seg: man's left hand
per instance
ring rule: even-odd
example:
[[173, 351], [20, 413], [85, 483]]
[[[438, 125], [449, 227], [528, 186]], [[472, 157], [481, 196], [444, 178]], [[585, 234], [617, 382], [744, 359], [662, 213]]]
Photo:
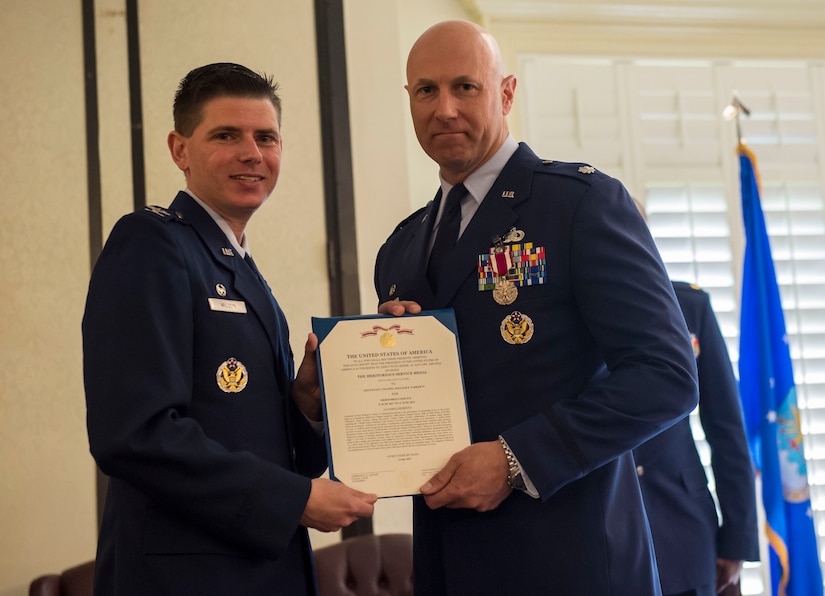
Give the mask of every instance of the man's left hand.
[[467, 508], [482, 512], [495, 509], [512, 491], [507, 482], [509, 467], [500, 442], [496, 441], [476, 443], [454, 454], [443, 468], [419, 489], [431, 510], [442, 507], [453, 508]]
[[743, 567], [743, 561], [738, 561], [716, 558], [716, 586], [717, 594], [721, 593], [726, 587], [738, 581]]

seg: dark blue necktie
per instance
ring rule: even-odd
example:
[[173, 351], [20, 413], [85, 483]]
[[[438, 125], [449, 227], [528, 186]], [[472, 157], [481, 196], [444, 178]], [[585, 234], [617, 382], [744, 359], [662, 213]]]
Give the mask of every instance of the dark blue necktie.
[[469, 193], [463, 184], [457, 184], [450, 191], [446, 199], [445, 207], [440, 221], [428, 264], [427, 277], [432, 289], [437, 290], [437, 280], [447, 258], [457, 242], [461, 219], [461, 200]]

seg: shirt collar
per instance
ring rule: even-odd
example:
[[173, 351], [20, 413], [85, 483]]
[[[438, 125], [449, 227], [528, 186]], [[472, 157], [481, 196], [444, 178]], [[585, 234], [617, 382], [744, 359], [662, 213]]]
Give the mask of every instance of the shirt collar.
[[186, 187], [185, 192], [191, 196], [211, 217], [224, 233], [238, 255], [243, 259], [248, 251], [248, 246], [246, 234], [244, 234], [243, 243], [238, 243], [236, 236], [232, 231], [228, 223], [222, 216], [200, 199], [190, 190]]
[[[480, 204], [509, 160], [518, 148], [518, 144], [510, 133], [495, 154], [467, 177], [463, 183], [469, 194], [477, 204]], [[442, 196], [447, 196], [453, 185], [440, 178], [442, 191]]]

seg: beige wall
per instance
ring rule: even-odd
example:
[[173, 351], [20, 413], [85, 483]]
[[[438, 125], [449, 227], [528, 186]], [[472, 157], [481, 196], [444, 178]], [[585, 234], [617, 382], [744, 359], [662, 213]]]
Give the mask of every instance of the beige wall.
[[[87, 451], [81, 367], [80, 324], [89, 274], [81, 3], [58, 0], [1, 0], [0, 5], [0, 61], [0, 123], [4, 140], [0, 165], [2, 169], [0, 274], [5, 281], [0, 288], [0, 354], [8, 371], [0, 393], [0, 596], [23, 595], [35, 574], [62, 569], [93, 557], [96, 539], [94, 464]], [[168, 157], [165, 139], [171, 125], [171, 101], [179, 78], [191, 68], [212, 61], [236, 61], [274, 74], [281, 84], [284, 103], [284, 169], [277, 189], [250, 226], [251, 247], [291, 322], [293, 346], [301, 350], [311, 315], [328, 315], [320, 141], [312, 1], [281, 3], [253, 0], [239, 10], [234, 2], [210, 0], [141, 0], [140, 10], [147, 201], [167, 205], [184, 180]], [[124, 1], [97, 0], [97, 21], [104, 234], [118, 217], [132, 209], [130, 139]]]
[[94, 469], [86, 444], [80, 348], [80, 320], [89, 268], [87, 218], [83, 68], [80, 3], [39, 0], [30, 2], [2, 2], [0, 20], [0, 134], [3, 140], [0, 158], [0, 235], [0, 361], [4, 370], [0, 394], [0, 595], [21, 594], [29, 579], [45, 568], [90, 558], [94, 551], [95, 512]]

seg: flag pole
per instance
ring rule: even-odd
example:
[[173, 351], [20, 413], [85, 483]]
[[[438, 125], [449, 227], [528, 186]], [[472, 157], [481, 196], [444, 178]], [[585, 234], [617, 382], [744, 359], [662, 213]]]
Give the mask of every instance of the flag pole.
[[739, 139], [740, 179], [746, 244], [743, 265], [740, 323], [739, 384], [748, 441], [760, 481], [760, 489], [765, 515], [765, 536], [769, 554], [762, 564], [769, 568], [769, 596], [823, 596], [822, 568], [818, 553], [818, 538], [815, 527], [792, 361], [780, 295], [765, 220], [760, 201], [760, 183], [755, 154], [743, 143], [738, 127], [740, 115], [750, 113], [734, 93], [734, 99], [723, 114], [728, 120], [736, 118]]
[[740, 116], [743, 114], [749, 117], [750, 115], [750, 111], [739, 99], [736, 91], [734, 91], [731, 103], [723, 110], [723, 117], [727, 120], [735, 119], [736, 125], [737, 141], [738, 145], [742, 145], [742, 138], [740, 122]]

